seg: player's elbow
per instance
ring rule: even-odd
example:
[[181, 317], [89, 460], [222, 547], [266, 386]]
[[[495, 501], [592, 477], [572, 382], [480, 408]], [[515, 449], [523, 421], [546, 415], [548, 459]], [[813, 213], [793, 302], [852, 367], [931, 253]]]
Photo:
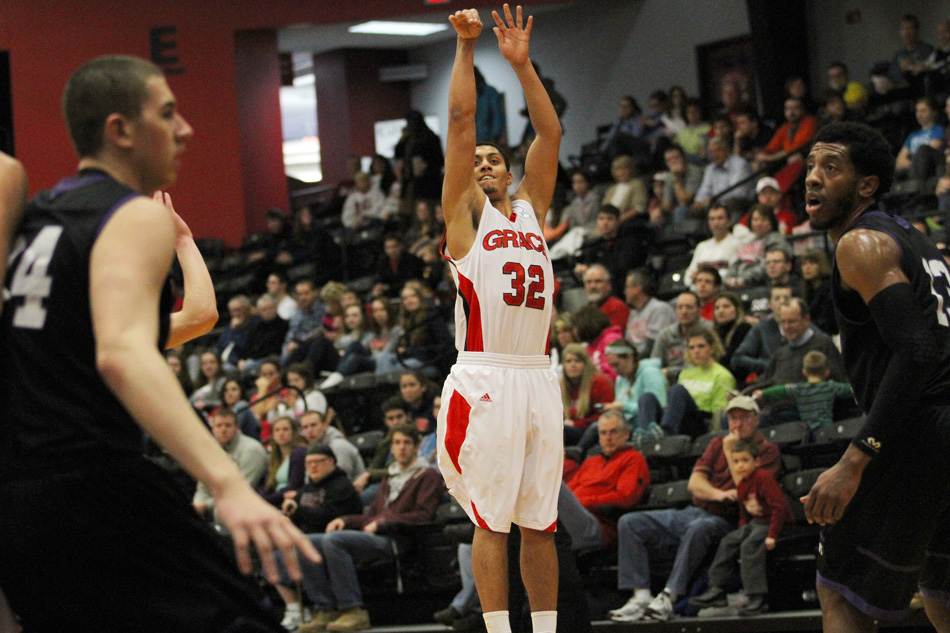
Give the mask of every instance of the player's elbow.
[[449, 105], [449, 110], [448, 117], [450, 122], [456, 122], [463, 121], [469, 118], [474, 119], [475, 110], [474, 101], [470, 104], [460, 101], [452, 101]]
[[96, 348], [96, 368], [105, 383], [115, 392], [122, 385], [129, 371], [133, 356], [130, 350], [124, 345], [120, 343], [99, 342]]

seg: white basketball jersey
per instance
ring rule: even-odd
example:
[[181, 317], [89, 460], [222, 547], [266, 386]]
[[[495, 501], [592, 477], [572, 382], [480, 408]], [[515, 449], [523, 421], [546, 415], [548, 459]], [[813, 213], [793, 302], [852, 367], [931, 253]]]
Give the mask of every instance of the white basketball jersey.
[[443, 243], [442, 255], [451, 263], [459, 297], [456, 303], [456, 346], [459, 351], [486, 352], [515, 355], [540, 355], [548, 353], [554, 280], [553, 271], [542, 229], [530, 204], [523, 200], [513, 200], [513, 213], [507, 218], [486, 199], [473, 246], [466, 256], [457, 260], [451, 257]]

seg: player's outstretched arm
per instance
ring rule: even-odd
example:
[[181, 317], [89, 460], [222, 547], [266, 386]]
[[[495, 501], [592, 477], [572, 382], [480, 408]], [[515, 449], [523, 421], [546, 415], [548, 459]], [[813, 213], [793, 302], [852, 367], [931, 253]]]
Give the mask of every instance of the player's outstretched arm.
[[475, 9], [467, 9], [448, 16], [457, 33], [457, 50], [449, 85], [448, 124], [442, 198], [446, 229], [446, 239], [448, 248], [453, 257], [459, 258], [467, 254], [475, 238], [475, 230], [472, 215], [484, 205], [485, 194], [476, 184], [473, 176], [476, 142], [475, 120], [476, 90], [474, 75], [474, 49], [483, 26]]
[[268, 578], [275, 583], [279, 577], [272, 551], [280, 549], [292, 578], [300, 578], [300, 571], [294, 551], [295, 547], [317, 563], [320, 558], [309, 541], [288, 519], [258, 496], [242, 478], [236, 466], [198, 420], [157, 347], [159, 295], [176, 246], [176, 230], [166, 209], [151, 200], [137, 198], [122, 206], [107, 223], [92, 250], [90, 262], [90, 297], [93, 325], [96, 341], [97, 367], [105, 382], [142, 428], [178, 461], [189, 474], [205, 484], [215, 498], [220, 517], [233, 537], [239, 566], [246, 574], [252, 571], [248, 543], [253, 542], [259, 552]]
[[[25, 170], [17, 160], [4, 154], [0, 153], [0, 286], [2, 286], [6, 275], [7, 257], [12, 246], [12, 240], [22, 215], [22, 208], [26, 198], [27, 190], [27, 178]], [[4, 303], [0, 299], [0, 312]]]
[[164, 205], [171, 215], [176, 231], [175, 251], [183, 273], [184, 285], [184, 297], [182, 309], [171, 316], [171, 328], [166, 348], [172, 348], [205, 334], [212, 330], [219, 319], [212, 279], [202, 256], [195, 243], [191, 230], [183, 220], [175, 211], [171, 197], [168, 193], [156, 191], [152, 199]]
[[562, 129], [555, 109], [529, 58], [529, 45], [534, 16], [529, 16], [525, 24], [521, 7], [517, 5], [515, 16], [506, 3], [503, 8], [505, 19], [493, 12], [496, 25], [494, 31], [498, 40], [499, 50], [515, 72], [524, 92], [530, 119], [537, 135], [529, 148], [525, 161], [525, 175], [516, 197], [526, 197], [534, 208], [542, 227], [552, 198], [556, 181]]

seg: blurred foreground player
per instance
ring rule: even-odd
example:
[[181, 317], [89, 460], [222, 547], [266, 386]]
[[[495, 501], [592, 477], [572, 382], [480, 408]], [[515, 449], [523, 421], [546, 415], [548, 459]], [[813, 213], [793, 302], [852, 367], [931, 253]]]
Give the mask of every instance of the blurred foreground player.
[[[217, 319], [211, 282], [189, 230], [159, 191], [174, 182], [181, 154], [192, 135], [159, 68], [133, 57], [103, 57], [83, 65], [68, 79], [63, 102], [65, 119], [80, 157], [79, 172], [28, 203], [14, 235], [4, 234], [2, 242], [12, 241], [0, 329], [0, 398], [6, 407], [0, 430], [0, 585], [28, 631], [177, 631], [237, 632], [280, 631], [255, 585], [240, 574], [222, 541], [197, 515], [166, 473], [142, 457], [142, 429], [213, 493], [219, 513], [232, 538], [241, 572], [251, 572], [250, 543], [255, 545], [270, 578], [279, 578], [271, 552], [280, 548], [298, 576], [294, 545], [313, 559], [319, 558], [303, 535], [253, 491], [193, 412], [160, 352], [209, 331]], [[182, 311], [170, 315], [172, 296], [166, 278], [176, 250], [184, 273], [186, 297]]]
[[444, 385], [438, 428], [438, 463], [449, 489], [477, 526], [473, 542], [473, 571], [488, 633], [508, 633], [507, 538], [513, 522], [521, 528], [521, 573], [528, 594], [534, 633], [555, 633], [557, 592], [557, 556], [553, 537], [563, 459], [562, 407], [557, 379], [546, 355], [551, 322], [553, 271], [542, 229], [555, 186], [561, 130], [553, 105], [528, 56], [532, 17], [524, 23], [520, 6], [513, 17], [508, 5], [504, 5], [505, 21], [493, 11], [499, 50], [516, 74], [523, 89], [536, 137], [527, 152], [523, 182], [512, 197], [507, 191], [513, 180], [505, 157], [497, 146], [477, 141], [475, 134], [476, 88], [472, 55], [483, 26], [475, 9], [460, 11], [449, 17], [458, 35], [456, 56], [450, 81], [447, 143], [443, 203], [446, 226], [443, 254], [451, 264], [460, 297], [456, 304], [458, 361]]
[[868, 416], [866, 424], [837, 464], [820, 476], [804, 500], [807, 519], [824, 526], [819, 554], [817, 582], [825, 632], [875, 631], [875, 620], [900, 618], [908, 613], [908, 604], [919, 583], [928, 615], [939, 632], [950, 631], [950, 448], [950, 273], [941, 255], [925, 236], [901, 218], [885, 214], [876, 204], [892, 182], [894, 162], [883, 135], [860, 123], [835, 123], [823, 128], [815, 137], [806, 168], [806, 208], [813, 228], [826, 229], [836, 248], [833, 276], [833, 295], [842, 343], [842, 354], [857, 401]]

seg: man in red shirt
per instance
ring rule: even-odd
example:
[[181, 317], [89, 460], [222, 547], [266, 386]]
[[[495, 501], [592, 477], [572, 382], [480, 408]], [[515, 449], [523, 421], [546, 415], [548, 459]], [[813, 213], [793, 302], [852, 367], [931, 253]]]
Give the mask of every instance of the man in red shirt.
[[598, 420], [598, 435], [602, 453], [588, 457], [562, 487], [558, 500], [558, 515], [565, 528], [571, 536], [574, 550], [608, 544], [616, 541], [617, 510], [626, 510], [631, 508], [639, 501], [650, 482], [649, 470], [645, 459], [639, 451], [627, 444], [630, 438], [630, 429], [620, 411], [605, 411]]
[[625, 302], [612, 294], [612, 278], [606, 267], [600, 264], [593, 264], [585, 271], [583, 277], [585, 292], [590, 304], [600, 309], [610, 320], [612, 325], [618, 325], [622, 330], [626, 325], [631, 310]]
[[786, 159], [788, 163], [801, 162], [808, 150], [807, 146], [818, 130], [819, 120], [814, 115], [806, 115], [805, 107], [801, 100], [795, 97], [789, 97], [785, 100], [784, 111], [786, 122], [776, 132], [767, 146], [755, 158], [760, 163], [768, 163]]

